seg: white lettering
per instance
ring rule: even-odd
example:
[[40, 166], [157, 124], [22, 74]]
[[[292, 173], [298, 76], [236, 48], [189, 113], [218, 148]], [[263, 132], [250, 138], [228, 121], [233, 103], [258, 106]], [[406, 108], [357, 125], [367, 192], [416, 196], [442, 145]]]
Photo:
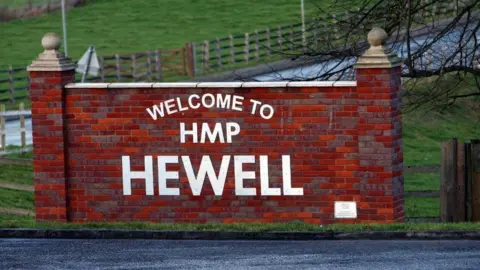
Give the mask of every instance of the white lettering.
[[270, 188], [269, 186], [268, 165], [268, 156], [264, 155], [260, 156], [260, 171], [261, 191], [261, 195], [270, 196], [277, 196], [281, 195], [281, 191], [280, 188]]
[[201, 162], [198, 172], [197, 176], [195, 176], [189, 156], [182, 156], [182, 160], [193, 195], [197, 196], [201, 194], [202, 189], [205, 177], [207, 174], [209, 179], [215, 195], [220, 196], [222, 195], [230, 161], [230, 156], [223, 156], [218, 177], [215, 173], [211, 160], [209, 156], [203, 156]]
[[200, 99], [200, 98], [197, 94], [193, 94], [189, 96], [188, 101], [190, 107], [194, 109], [196, 109], [200, 107], [200, 103], [198, 101], [196, 105], [194, 105], [192, 101], [193, 98]]
[[[213, 95], [211, 94], [206, 94], [202, 96], [202, 105], [207, 108], [213, 108], [211, 107], [215, 106], [215, 99]], [[208, 104], [206, 100], [208, 97], [210, 100], [210, 104]]]
[[239, 134], [240, 132], [240, 127], [238, 123], [233, 122], [229, 122], [227, 123], [226, 124], [226, 131], [227, 143], [232, 143], [232, 137]]
[[290, 164], [291, 164], [289, 155], [282, 155], [282, 162], [283, 182], [283, 195], [302, 196], [303, 194], [303, 188], [292, 188], [291, 175], [291, 171]]
[[148, 113], [149, 113], [152, 118], [152, 119], [157, 120], [157, 113], [161, 116], [159, 117], [164, 117], [163, 103], [159, 103], [160, 107], [159, 107], [156, 105], [153, 106], [153, 111], [148, 108], [146, 109]]
[[[241, 106], [243, 105], [243, 99], [245, 98], [240, 96], [234, 95], [233, 98], [232, 110], [241, 111], [243, 110]], [[239, 106], [241, 107], [236, 107]]]
[[207, 135], [209, 139], [210, 142], [213, 143], [215, 142], [217, 135], [219, 138], [221, 143], [222, 143], [226, 142], [224, 140], [223, 130], [221, 124], [222, 123], [216, 123], [214, 129], [213, 134], [209, 127], [208, 123], [203, 123], [202, 125], [202, 129], [200, 143], [205, 143], [205, 135]]
[[243, 171], [243, 163], [255, 163], [255, 157], [251, 155], [242, 155], [240, 156], [235, 156], [234, 159], [235, 182], [235, 194], [242, 196], [256, 196], [256, 188], [245, 188], [243, 185], [243, 179], [255, 179], [255, 171]]
[[258, 101], [253, 99], [250, 99], [250, 100], [253, 104], [252, 110], [251, 114], [255, 114], [256, 108], [256, 106], [261, 104], [262, 103]]
[[[181, 156], [184, 169], [193, 194], [195, 196], [200, 196], [207, 175], [215, 195], [220, 197], [223, 193], [226, 179], [229, 169], [231, 159], [231, 155], [224, 155], [222, 159], [219, 170], [217, 175], [210, 156], [203, 156], [196, 176], [189, 156]], [[260, 155], [260, 194], [263, 196], [301, 196], [304, 194], [303, 187], [292, 188], [290, 155], [282, 155], [283, 188], [270, 188], [269, 178], [268, 155]], [[131, 171], [130, 160], [130, 156], [122, 156], [123, 186], [123, 195], [132, 195], [132, 179], [145, 179], [145, 191], [146, 195], [154, 195], [154, 185], [152, 156], [145, 156], [145, 171]], [[251, 155], [233, 156], [234, 162], [235, 194], [238, 196], [256, 196], [257, 192], [255, 187], [244, 188], [244, 180], [249, 179], [255, 179], [256, 171], [244, 171], [243, 164], [250, 164], [255, 163], [255, 156]], [[157, 156], [158, 178], [158, 195], [165, 195], [176, 196], [180, 195], [180, 189], [177, 187], [167, 187], [167, 180], [172, 179], [179, 180], [179, 171], [167, 171], [167, 164], [175, 164], [179, 163], [179, 156]]]
[[180, 193], [179, 188], [168, 188], [167, 185], [167, 179], [179, 179], [179, 175], [177, 171], [167, 171], [166, 168], [166, 164], [169, 163], [178, 163], [178, 156], [160, 156], [157, 158], [158, 166], [158, 171], [159, 195], [180, 195]]
[[183, 107], [181, 101], [179, 97], [176, 98], [177, 102], [177, 105], [179, 109], [180, 112], [188, 110], [188, 107]]
[[170, 100], [165, 101], [165, 105], [167, 112], [169, 115], [177, 112], [177, 109], [173, 110], [171, 109], [175, 107], [175, 105], [171, 103], [175, 102], [174, 101], [174, 99], [170, 99]]
[[180, 125], [180, 139], [181, 143], [185, 143], [186, 142], [185, 137], [187, 135], [191, 135], [193, 138], [193, 143], [197, 143], [198, 142], [197, 127], [197, 123], [192, 123], [192, 130], [186, 130], [185, 127], [185, 123], [181, 122]]
[[[229, 108], [230, 108], [230, 105], [231, 95], [225, 95], [224, 99], [222, 101], [222, 96], [221, 94], [217, 94], [217, 107], [220, 107], [224, 109]], [[234, 101], [235, 103], [235, 98]]]
[[[274, 113], [273, 107], [272, 106], [267, 104], [263, 104], [260, 109], [260, 114], [262, 118], [267, 119], [273, 118], [272, 117]], [[265, 110], [267, 107], [270, 111], [271, 112], [267, 115], [269, 116], [265, 115]]]
[[153, 186], [153, 161], [152, 156], [145, 156], [144, 161], [145, 171], [131, 171], [130, 160], [130, 156], [122, 156], [122, 163], [123, 185], [123, 195], [131, 195], [131, 179], [145, 179], [146, 195], [154, 195]]

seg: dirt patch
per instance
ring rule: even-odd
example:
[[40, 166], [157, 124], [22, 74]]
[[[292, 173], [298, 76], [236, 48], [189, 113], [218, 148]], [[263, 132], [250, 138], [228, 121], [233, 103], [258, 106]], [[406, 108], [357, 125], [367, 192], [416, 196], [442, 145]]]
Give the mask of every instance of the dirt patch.
[[[47, 13], [53, 12], [61, 9], [61, 1], [57, 1], [53, 2], [47, 1], [44, 5], [34, 6], [27, 6], [16, 8], [10, 8], [6, 6], [0, 6], [0, 22], [5, 22], [17, 19], [29, 18], [33, 17], [37, 17]], [[76, 7], [82, 6], [90, 2], [94, 2], [96, 0], [67, 0], [65, 3], [66, 10]]]
[[35, 212], [33, 211], [17, 208], [8, 208], [0, 207], [0, 213], [5, 214], [22, 215], [31, 216], [35, 216]]
[[0, 181], [0, 188], [15, 189], [13, 190], [27, 191], [32, 192], [34, 191], [34, 187], [31, 185], [16, 184], [10, 183], [1, 183]]

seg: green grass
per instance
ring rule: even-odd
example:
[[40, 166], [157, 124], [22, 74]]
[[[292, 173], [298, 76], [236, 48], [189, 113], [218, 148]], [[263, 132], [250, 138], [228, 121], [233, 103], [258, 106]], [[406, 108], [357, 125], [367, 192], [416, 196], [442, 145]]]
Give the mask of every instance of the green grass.
[[466, 140], [473, 139], [480, 139], [480, 118], [473, 108], [471, 111], [465, 101], [455, 106], [445, 113], [417, 111], [412, 113], [403, 114], [403, 135], [404, 157], [404, 165], [411, 165], [415, 166], [426, 165], [439, 165], [441, 156], [441, 142], [453, 138], [458, 138], [462, 143]]
[[17, 215], [11, 214], [0, 213], [0, 222], [5, 221], [14, 221], [12, 220], [19, 221], [33, 221], [34, 219], [34, 217], [30, 216]]
[[4, 215], [0, 214], [0, 228], [32, 228], [55, 229], [117, 229], [150, 230], [188, 230], [211, 231], [233, 231], [256, 232], [263, 232], [267, 231], [274, 232], [291, 231], [303, 232], [340, 231], [414, 231], [439, 230], [480, 230], [480, 223], [416, 223], [380, 224], [358, 224], [352, 225], [336, 224], [323, 226], [306, 224], [300, 222], [265, 224], [254, 223], [244, 224], [240, 223], [234, 224], [180, 224], [162, 223], [140, 222], [123, 222], [101, 223], [68, 224], [59, 223], [35, 222], [34, 217], [18, 217], [11, 215]]
[[0, 165], [0, 182], [7, 183], [23, 184], [28, 185], [33, 185], [33, 167], [31, 166], [8, 165], [7, 165]]
[[34, 210], [34, 197], [32, 192], [14, 190], [8, 189], [0, 188], [0, 207], [13, 208], [20, 208], [30, 210]]
[[440, 189], [440, 173], [409, 173], [404, 175], [404, 187], [405, 191], [435, 191]]
[[[9, 158], [20, 159], [32, 159], [33, 157], [33, 152], [31, 151], [23, 151], [25, 152], [15, 153], [11, 153], [7, 154], [8, 159]], [[10, 145], [9, 144], [6, 148], [7, 152], [10, 151], [20, 150], [21, 148], [20, 146]], [[32, 145], [27, 143], [26, 148], [32, 148]]]
[[[101, 0], [88, 5], [70, 10], [67, 14], [68, 36], [68, 53], [74, 59], [78, 59], [87, 49], [90, 44], [94, 44], [100, 55], [119, 53], [139, 52], [155, 49], [181, 48], [187, 42], [209, 40], [234, 34], [239, 34], [282, 24], [300, 23], [300, 1], [280, 0], [266, 0], [262, 1], [250, 0], [243, 1], [229, 0], [211, 0], [207, 1], [193, 0], [147, 0], [143, 1], [129, 0]], [[3, 37], [0, 41], [0, 47], [7, 53], [0, 55], [0, 68], [10, 65], [25, 65], [30, 63], [42, 50], [40, 43], [41, 37], [48, 32], [62, 33], [60, 12], [55, 12], [40, 17], [14, 21], [0, 24], [0, 31]], [[314, 3], [306, 1], [305, 6], [306, 18], [312, 18], [319, 12]], [[330, 0], [314, 1], [318, 5], [331, 3]]]
[[406, 197], [405, 200], [405, 209], [406, 217], [440, 217], [440, 198], [410, 198]]

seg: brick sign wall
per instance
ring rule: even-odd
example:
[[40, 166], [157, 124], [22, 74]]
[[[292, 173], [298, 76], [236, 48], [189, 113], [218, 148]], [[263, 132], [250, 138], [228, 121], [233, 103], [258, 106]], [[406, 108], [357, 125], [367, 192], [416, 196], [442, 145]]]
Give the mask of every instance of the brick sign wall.
[[300, 221], [316, 224], [390, 222], [403, 221], [403, 165], [399, 90], [400, 86], [400, 66], [373, 67], [358, 66], [356, 82], [194, 83], [73, 84], [73, 70], [70, 65], [51, 71], [35, 62], [30, 67], [34, 153], [36, 219], [79, 222], [92, 221], [145, 221], [168, 222], [275, 222]]

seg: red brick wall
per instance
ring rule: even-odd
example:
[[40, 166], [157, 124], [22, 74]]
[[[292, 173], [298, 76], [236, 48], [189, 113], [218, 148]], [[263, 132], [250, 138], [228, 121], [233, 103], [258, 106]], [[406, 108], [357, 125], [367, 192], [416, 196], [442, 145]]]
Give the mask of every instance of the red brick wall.
[[[120, 221], [195, 222], [281, 222], [297, 220], [317, 224], [403, 221], [403, 205], [402, 151], [399, 89], [399, 69], [358, 69], [358, 86], [318, 87], [189, 88], [167, 87], [156, 88], [130, 87], [93, 88], [76, 85], [61, 89], [45, 90], [42, 84], [50, 81], [64, 85], [57, 73], [31, 72], [32, 78], [46, 76], [45, 81], [33, 80], [32, 86], [38, 85], [32, 92], [37, 220], [60, 220], [77, 222], [114, 220]], [[205, 93], [219, 93], [243, 96], [243, 111], [199, 107], [153, 120], [146, 110], [163, 101], [178, 97], [185, 101], [192, 94], [201, 95]], [[203, 155], [210, 156], [217, 175], [224, 155], [231, 156], [222, 196], [215, 196], [207, 176], [199, 196], [193, 196], [181, 156], [189, 156], [196, 175]], [[193, 122], [210, 124], [232, 122], [238, 123], [241, 129], [240, 134], [234, 136], [231, 143], [192, 143], [190, 136], [183, 145], [179, 137], [180, 122], [190, 127]], [[290, 155], [292, 188], [304, 188], [302, 195], [262, 196], [260, 186], [260, 155], [268, 155], [268, 174], [271, 188], [282, 188], [282, 155]], [[123, 195], [122, 156], [130, 156], [133, 171], [145, 171], [144, 156], [153, 156], [154, 195], [146, 195], [145, 179], [132, 179], [132, 195]], [[255, 164], [243, 164], [243, 171], [255, 171], [255, 179], [243, 181], [245, 187], [256, 188], [257, 196], [239, 196], [235, 194], [234, 155], [255, 155]], [[179, 180], [167, 180], [169, 188], [179, 187], [180, 195], [159, 195], [157, 156], [179, 156], [179, 163], [167, 165], [167, 171], [178, 171]], [[334, 219], [334, 201], [357, 201], [358, 219]], [[274, 107], [274, 116], [267, 120], [251, 112], [251, 98]], [[65, 108], [61, 108], [58, 99], [63, 100]], [[63, 78], [71, 78], [69, 72]]]
[[66, 185], [68, 181], [65, 174], [68, 166], [67, 167], [65, 156], [65, 140], [64, 136], [66, 127], [64, 120], [64, 85], [74, 80], [74, 70], [61, 72], [30, 72], [30, 96], [32, 104], [32, 112], [34, 168], [35, 188], [35, 196], [36, 215], [38, 220], [66, 220], [67, 216], [67, 189]]

